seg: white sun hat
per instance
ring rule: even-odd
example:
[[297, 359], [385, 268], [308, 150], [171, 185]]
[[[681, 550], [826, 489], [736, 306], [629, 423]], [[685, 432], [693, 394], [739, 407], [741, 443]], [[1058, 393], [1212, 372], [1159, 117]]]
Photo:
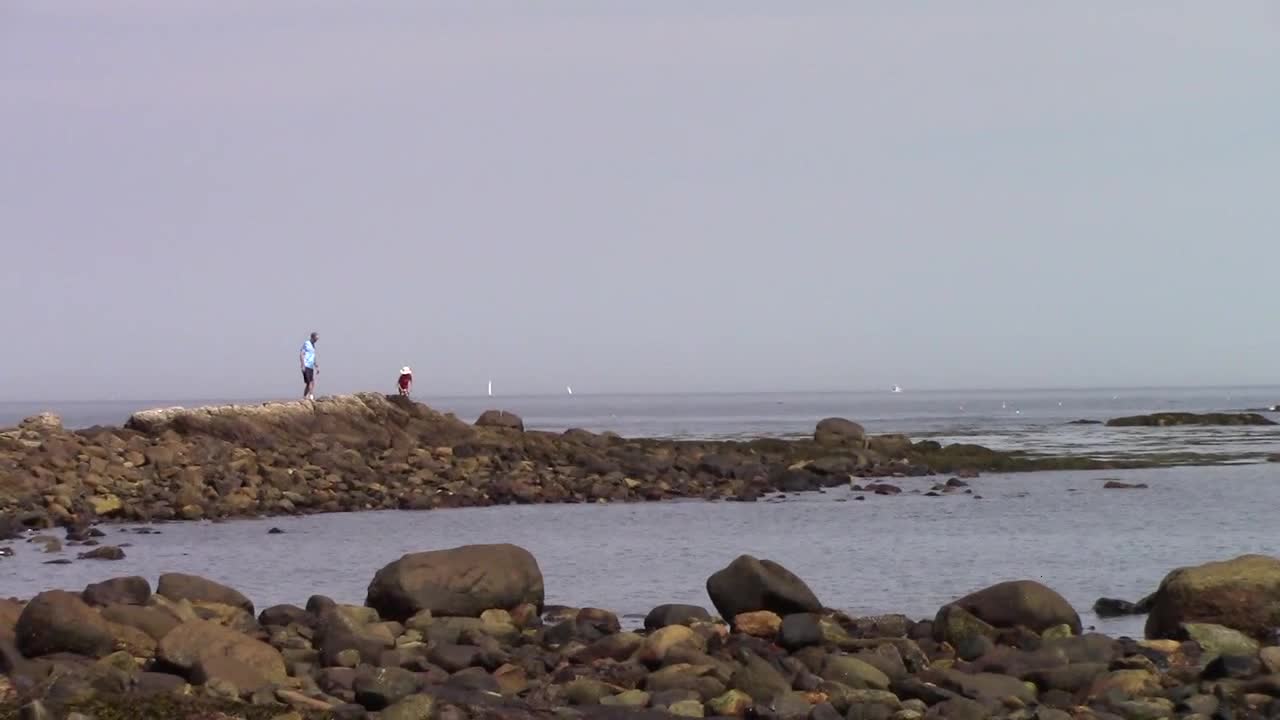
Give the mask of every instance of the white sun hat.
[[409, 366], [404, 366], [400, 371], [402, 375], [412, 374]]

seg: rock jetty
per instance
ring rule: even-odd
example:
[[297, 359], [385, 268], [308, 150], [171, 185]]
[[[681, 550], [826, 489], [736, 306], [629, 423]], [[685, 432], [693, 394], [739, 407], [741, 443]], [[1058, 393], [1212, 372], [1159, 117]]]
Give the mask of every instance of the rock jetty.
[[1157, 592], [1146, 640], [1082, 633], [1078, 614], [1057, 592], [1033, 580], [1012, 581], [977, 590], [941, 607], [934, 618], [917, 621], [898, 615], [858, 617], [827, 608], [801, 578], [768, 559], [741, 556], [707, 578], [708, 602], [735, 614], [716, 618], [704, 607], [668, 604], [653, 609], [641, 630], [628, 630], [610, 610], [545, 605], [542, 571], [530, 553], [512, 545], [483, 545], [408, 554], [373, 574], [365, 606], [345, 605], [315, 594], [301, 604], [259, 609], [235, 589], [189, 575], [162, 574], [154, 589], [145, 577], [123, 577], [89, 586], [79, 593], [52, 589], [26, 601], [0, 601], [0, 718], [250, 720], [314, 718], [396, 720], [590, 720], [722, 717], [770, 720], [1054, 720], [1263, 719], [1280, 715], [1280, 647], [1274, 644], [1280, 561], [1255, 555], [1172, 572]]
[[150, 410], [133, 415], [124, 426], [66, 430], [56, 416], [42, 414], [0, 434], [0, 540], [21, 530], [65, 526], [78, 533], [98, 520], [158, 521], [383, 509], [424, 509], [520, 503], [622, 502], [676, 498], [752, 500], [774, 491], [801, 492], [848, 485], [856, 477], [927, 476], [934, 473], [1124, 466], [1081, 459], [1031, 458], [964, 444], [946, 446], [896, 435], [869, 436], [856, 422], [832, 418], [819, 421], [813, 438], [794, 440], [762, 439], [743, 442], [683, 442], [621, 437], [578, 430], [557, 433], [526, 431], [520, 417], [501, 411], [488, 411], [473, 425], [397, 396], [363, 394], [300, 402]]

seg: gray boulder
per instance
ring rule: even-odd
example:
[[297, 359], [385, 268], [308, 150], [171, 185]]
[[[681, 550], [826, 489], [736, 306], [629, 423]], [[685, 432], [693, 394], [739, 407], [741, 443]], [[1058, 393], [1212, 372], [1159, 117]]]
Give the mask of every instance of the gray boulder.
[[795, 613], [814, 613], [822, 610], [822, 605], [804, 581], [782, 566], [770, 560], [763, 560], [743, 554], [723, 569], [709, 577], [706, 583], [707, 590], [712, 602], [722, 617], [730, 621], [739, 614], [764, 610], [783, 616]]
[[382, 618], [403, 621], [424, 610], [438, 616], [477, 617], [487, 609], [510, 609], [529, 602], [540, 610], [544, 603], [543, 578], [535, 558], [526, 549], [510, 544], [488, 545], [470, 545], [449, 549], [408, 554], [379, 570], [368, 587], [366, 605], [376, 609]]

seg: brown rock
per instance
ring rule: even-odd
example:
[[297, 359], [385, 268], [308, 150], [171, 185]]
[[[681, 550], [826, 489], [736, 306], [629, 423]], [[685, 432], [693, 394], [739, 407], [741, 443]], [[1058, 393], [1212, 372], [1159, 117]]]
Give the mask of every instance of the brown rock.
[[733, 627], [740, 632], [757, 637], [769, 639], [777, 637], [782, 625], [782, 618], [773, 612], [767, 611], [756, 611], [736, 615], [732, 621]]
[[527, 602], [541, 608], [544, 601], [543, 578], [536, 561], [528, 551], [515, 545], [472, 545], [449, 549], [409, 554], [381, 569], [369, 585], [366, 604], [378, 610], [382, 617], [403, 621], [423, 610], [429, 610], [435, 615], [477, 617], [490, 608], [510, 609]]
[[82, 599], [88, 604], [96, 606], [104, 606], [114, 604], [145, 605], [151, 595], [151, 587], [146, 579], [136, 576], [114, 578], [88, 585], [81, 594]]
[[999, 583], [961, 598], [952, 604], [962, 608], [989, 625], [998, 628], [1024, 627], [1038, 633], [1059, 625], [1068, 625], [1077, 636], [1081, 631], [1081, 622], [1074, 608], [1058, 593], [1038, 582], [1029, 580], [1019, 580]]
[[193, 603], [216, 603], [238, 607], [252, 615], [254, 611], [254, 604], [241, 593], [231, 588], [211, 580], [196, 576], [178, 573], [168, 573], [161, 576], [155, 593], [172, 601], [187, 600]]
[[63, 652], [95, 657], [105, 657], [116, 650], [116, 635], [110, 623], [81, 600], [79, 596], [68, 592], [56, 590], [39, 594], [26, 605], [18, 619], [16, 627], [17, 646], [24, 656], [31, 657]]
[[159, 656], [166, 663], [186, 673], [193, 682], [201, 684], [216, 680], [232, 683], [241, 693], [250, 693], [284, 680], [286, 676], [285, 664], [279, 652], [271, 646], [212, 622], [201, 620], [184, 622], [166, 635], [160, 643]]

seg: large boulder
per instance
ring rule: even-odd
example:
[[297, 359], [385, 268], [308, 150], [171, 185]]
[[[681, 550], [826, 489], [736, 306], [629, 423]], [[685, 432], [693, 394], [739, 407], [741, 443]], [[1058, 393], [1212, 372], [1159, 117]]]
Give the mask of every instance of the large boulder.
[[[996, 628], [1009, 628], [1021, 626], [1039, 633], [1056, 626], [1067, 625], [1077, 636], [1081, 631], [1081, 623], [1078, 613], [1061, 595], [1040, 583], [1029, 580], [1003, 582], [973, 593], [951, 603], [963, 609], [985, 623]], [[943, 624], [945, 607], [939, 613], [938, 624]]]
[[238, 591], [214, 581], [197, 576], [178, 573], [168, 573], [160, 576], [156, 594], [173, 601], [187, 600], [193, 603], [215, 603], [240, 608], [252, 615], [254, 611], [254, 605], [250, 600]]
[[524, 431], [524, 422], [518, 415], [505, 411], [493, 410], [489, 410], [482, 413], [474, 425], [480, 427], [489, 427]]
[[65, 591], [56, 590], [40, 593], [27, 604], [18, 618], [15, 630], [17, 648], [28, 658], [63, 652], [93, 657], [103, 657], [117, 650], [116, 632], [111, 623], [90, 607], [78, 595]]
[[511, 544], [464, 545], [456, 548], [408, 554], [379, 570], [368, 587], [366, 605], [376, 609], [383, 618], [403, 621], [424, 610], [438, 616], [477, 617], [487, 609], [511, 609], [527, 602], [540, 610], [544, 603], [543, 577], [536, 560], [527, 550]]
[[707, 590], [713, 604], [722, 617], [729, 620], [744, 613], [766, 610], [781, 616], [797, 613], [822, 611], [822, 605], [808, 586], [797, 576], [774, 561], [758, 559], [749, 555], [742, 555], [723, 569], [710, 576], [706, 583]]
[[866, 434], [864, 428], [859, 424], [846, 419], [833, 417], [821, 420], [816, 427], [814, 437], [815, 442], [820, 445], [849, 446], [866, 446]]
[[1262, 555], [1245, 555], [1235, 559], [1176, 569], [1166, 576], [1151, 599], [1151, 610], [1146, 623], [1146, 637], [1181, 639], [1183, 623], [1211, 623], [1235, 629], [1259, 639], [1265, 638], [1269, 630], [1280, 626], [1280, 559]]
[[285, 663], [279, 651], [265, 643], [213, 622], [204, 620], [190, 620], [176, 627], [161, 640], [159, 647], [159, 659], [180, 671], [193, 683], [204, 684], [214, 680], [228, 682], [243, 694], [257, 691], [276, 683], [283, 682], [287, 676]]

